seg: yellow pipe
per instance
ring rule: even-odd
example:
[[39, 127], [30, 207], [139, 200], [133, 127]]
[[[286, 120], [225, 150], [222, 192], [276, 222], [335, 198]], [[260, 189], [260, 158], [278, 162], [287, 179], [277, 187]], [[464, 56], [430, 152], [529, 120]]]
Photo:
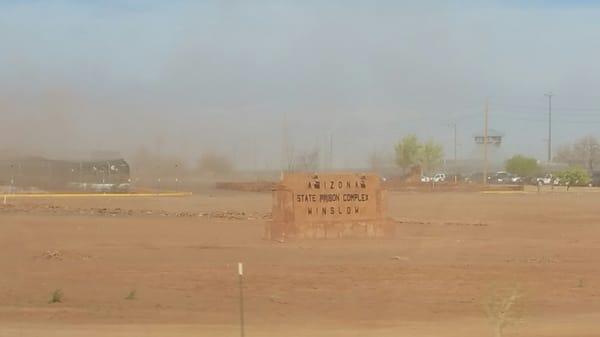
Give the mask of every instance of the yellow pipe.
[[488, 194], [526, 194], [531, 193], [533, 192], [521, 191], [495, 191], [491, 190], [493, 191], [482, 191], [479, 193]]
[[158, 196], [165, 197], [177, 197], [190, 196], [193, 194], [190, 192], [165, 192], [161, 193], [25, 193], [7, 194], [3, 194], [0, 198], [53, 198], [86, 197], [154, 197]]

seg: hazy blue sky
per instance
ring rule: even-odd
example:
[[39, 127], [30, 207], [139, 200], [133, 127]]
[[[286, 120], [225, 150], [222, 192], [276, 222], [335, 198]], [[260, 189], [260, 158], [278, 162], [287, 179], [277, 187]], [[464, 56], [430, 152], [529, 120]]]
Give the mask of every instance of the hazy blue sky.
[[508, 155], [517, 152], [545, 158], [547, 131], [547, 91], [554, 92], [554, 144], [566, 143], [584, 134], [600, 135], [600, 7], [591, 1], [439, 1], [299, 1], [184, 1], [0, 1], [0, 147], [56, 156], [77, 155], [93, 150], [117, 150], [127, 155], [142, 146], [195, 158], [204, 151], [222, 151], [236, 158], [242, 166], [251, 166], [256, 152], [258, 166], [279, 167], [283, 119], [287, 119], [290, 140], [297, 152], [327, 145], [329, 135], [333, 135], [336, 165], [364, 166], [371, 151], [391, 152], [392, 144], [409, 132], [444, 143], [448, 155], [452, 154], [452, 123], [457, 122], [460, 158], [473, 155], [473, 136], [483, 126], [481, 117], [486, 97], [490, 98], [490, 127], [505, 134], [502, 152]]

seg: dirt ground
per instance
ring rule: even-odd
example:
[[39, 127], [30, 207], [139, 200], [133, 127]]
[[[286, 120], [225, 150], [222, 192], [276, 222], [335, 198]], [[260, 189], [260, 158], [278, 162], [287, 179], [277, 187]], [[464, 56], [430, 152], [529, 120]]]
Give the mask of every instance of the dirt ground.
[[[270, 213], [271, 197], [268, 193], [209, 191], [188, 197], [21, 199], [10, 199], [0, 209], [0, 336], [239, 336], [239, 298], [237, 262], [244, 261], [246, 336], [478, 336], [494, 336], [494, 330], [483, 307], [496, 295], [515, 290], [521, 294], [514, 311], [518, 318], [505, 331], [505, 336], [600, 336], [600, 192], [588, 189], [568, 192], [520, 193], [390, 193], [389, 202], [390, 215], [399, 221], [397, 237], [390, 239], [303, 240], [281, 243], [262, 240], [264, 224]], [[59, 288], [64, 295], [59, 303], [49, 303], [52, 292]]]

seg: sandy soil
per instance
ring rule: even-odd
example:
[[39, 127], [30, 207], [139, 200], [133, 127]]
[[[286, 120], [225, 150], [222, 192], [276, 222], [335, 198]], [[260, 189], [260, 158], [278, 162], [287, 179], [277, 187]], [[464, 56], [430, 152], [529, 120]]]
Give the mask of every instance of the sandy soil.
[[[248, 336], [493, 336], [493, 329], [483, 308], [493, 293], [517, 289], [523, 295], [517, 306], [520, 320], [505, 330], [505, 336], [599, 336], [600, 308], [600, 193], [593, 192], [498, 194], [464, 193], [393, 193], [390, 197], [390, 214], [400, 222], [396, 239], [309, 240], [274, 243], [262, 239], [264, 218], [270, 213], [271, 194], [209, 191], [204, 194], [178, 198], [34, 199], [8, 200], [9, 205], [0, 207], [0, 336], [239, 336], [237, 261], [245, 262], [245, 308]], [[65, 293], [61, 303], [48, 303], [55, 288]], [[134, 290], [134, 299], [124, 299]], [[237, 214], [232, 217], [211, 215]]]

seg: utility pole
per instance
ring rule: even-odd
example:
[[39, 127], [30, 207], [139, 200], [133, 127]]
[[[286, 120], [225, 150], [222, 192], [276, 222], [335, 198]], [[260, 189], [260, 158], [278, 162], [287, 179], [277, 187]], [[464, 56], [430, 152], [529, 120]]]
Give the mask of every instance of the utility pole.
[[329, 138], [329, 166], [329, 170], [332, 170], [333, 168], [333, 135], [334, 134], [330, 133]]
[[455, 123], [453, 124], [454, 138], [454, 164], [456, 167], [457, 163], [457, 124]]
[[252, 169], [253, 169], [256, 180], [258, 180], [258, 176], [257, 159], [257, 140], [255, 136], [253, 139], [253, 147], [252, 151], [253, 155], [252, 161], [253, 159], [252, 165]]
[[179, 169], [179, 164], [177, 163], [176, 162], [174, 166], [175, 174], [175, 191], [178, 192], [179, 182], [179, 172], [178, 167]]
[[548, 122], [549, 120], [548, 127], [548, 162], [552, 162], [552, 99], [553, 93], [548, 93], [550, 94], [547, 94], [549, 101], [549, 107]]
[[454, 137], [454, 169], [455, 173], [454, 176], [454, 183], [457, 183], [458, 177], [457, 175], [459, 170], [458, 171], [457, 154], [457, 126], [456, 121], [453, 125]]
[[281, 173], [281, 178], [283, 178], [283, 173], [288, 170], [289, 170], [289, 144], [288, 140], [287, 119], [287, 113], [284, 113], [283, 119], [282, 132], [282, 144], [280, 169]]
[[486, 99], [485, 109], [484, 114], [484, 134], [483, 138], [484, 158], [483, 179], [483, 184], [487, 186], [488, 166], [488, 109], [489, 102], [488, 104], [488, 99]]

